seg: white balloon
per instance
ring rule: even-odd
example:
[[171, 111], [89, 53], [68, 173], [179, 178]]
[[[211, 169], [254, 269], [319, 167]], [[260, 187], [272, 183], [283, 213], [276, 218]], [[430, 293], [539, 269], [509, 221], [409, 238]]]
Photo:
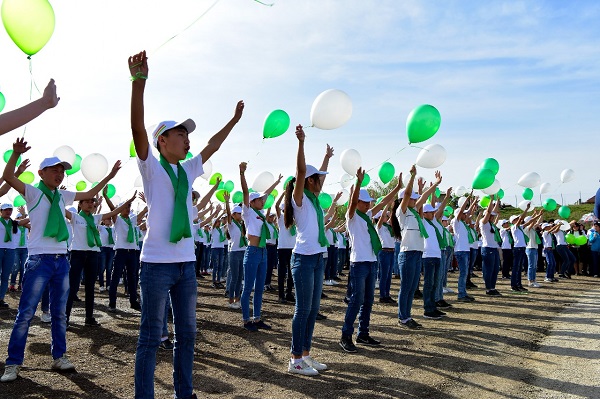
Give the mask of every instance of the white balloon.
[[84, 176], [88, 181], [92, 183], [101, 181], [107, 174], [108, 170], [108, 162], [105, 157], [101, 154], [97, 153], [92, 153], [84, 158], [81, 162], [81, 171]]
[[111, 199], [111, 202], [114, 204], [120, 204], [121, 202], [121, 197], [115, 194]]
[[530, 203], [531, 205], [531, 201], [529, 200], [521, 200], [523, 201], [519, 202], [518, 206], [521, 210], [525, 210]]
[[349, 200], [350, 194], [348, 190], [344, 189], [341, 190], [342, 195], [341, 196], [337, 202], [337, 204], [344, 204]]
[[541, 178], [539, 174], [535, 172], [530, 172], [521, 176], [521, 177], [518, 181], [518, 185], [528, 188], [533, 188], [541, 184]]
[[65, 145], [60, 147], [59, 147], [54, 151], [53, 155], [63, 161], [70, 163], [72, 166], [76, 159], [76, 155], [75, 151], [69, 146]]
[[341, 165], [345, 172], [351, 176], [355, 176], [358, 169], [361, 166], [362, 162], [359, 152], [353, 149], [346, 149], [341, 153], [340, 159]]
[[137, 188], [142, 187], [143, 185], [142, 178], [140, 174], [139, 176], [137, 176], [134, 183], [134, 187]]
[[546, 182], [546, 183], [541, 184], [540, 189], [540, 194], [544, 194], [550, 192], [552, 188], [551, 184]]
[[275, 181], [274, 175], [267, 171], [260, 173], [254, 180], [252, 186], [253, 189], [258, 192], [262, 192], [268, 189]]
[[430, 144], [422, 149], [418, 155], [416, 161], [416, 165], [425, 168], [436, 168], [440, 166], [445, 162], [447, 155], [445, 148], [438, 144]]
[[570, 223], [564, 220], [560, 220], [561, 224], [562, 224], [560, 228], [561, 231], [567, 231], [571, 229]]
[[461, 197], [460, 199], [459, 197], [458, 204], [457, 202], [458, 206], [458, 207], [462, 207], [462, 205], [466, 202], [467, 198], [465, 197]]
[[562, 171], [560, 177], [562, 183], [567, 183], [575, 179], [575, 172], [571, 169], [566, 169]]
[[321, 93], [313, 102], [310, 114], [311, 124], [320, 129], [329, 130], [338, 128], [344, 125], [350, 118], [352, 114], [352, 102], [349, 96], [343, 91], [334, 89], [330, 89]]
[[206, 180], [210, 179], [212, 172], [213, 166], [211, 161], [209, 160], [205, 161], [202, 166], [204, 171], [204, 172], [201, 176], [202, 178]]
[[[403, 175], [403, 184], [405, 188], [407, 186], [410, 179], [410, 173], [408, 173]], [[413, 187], [413, 191], [416, 191], [417, 186], [418, 187], [417, 183], [422, 176], [416, 175], [414, 179]]]
[[14, 188], [10, 188], [6, 195], [8, 198], [10, 203], [13, 203], [15, 198], [19, 195], [20, 195]]
[[341, 177], [340, 182], [341, 187], [345, 189], [346, 188], [350, 186], [353, 182], [355, 178], [352, 176], [348, 174], [345, 174]]
[[496, 179], [495, 179], [491, 186], [487, 188], [482, 190], [485, 194], [489, 195], [493, 195], [497, 193], [500, 189], [501, 187], [501, 183]]
[[461, 197], [468, 193], [468, 189], [466, 187], [462, 186], [458, 186], [454, 192], [455, 195], [459, 197]]

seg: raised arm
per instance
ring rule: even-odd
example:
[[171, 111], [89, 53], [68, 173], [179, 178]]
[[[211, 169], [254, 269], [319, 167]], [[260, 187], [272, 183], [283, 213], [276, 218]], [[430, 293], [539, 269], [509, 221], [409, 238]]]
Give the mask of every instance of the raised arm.
[[416, 166], [414, 165], [413, 164], [410, 170], [410, 178], [408, 183], [405, 189], [403, 198], [401, 199], [400, 208], [402, 213], [405, 213], [408, 207], [409, 201], [412, 194], [414, 182], [416, 174]]
[[353, 218], [357, 207], [360, 189], [362, 182], [364, 178], [364, 170], [360, 166], [356, 173], [357, 181], [355, 186], [353, 186], [353, 190], [351, 194], [350, 202], [348, 208], [348, 218], [351, 219]]
[[264, 194], [266, 195], [270, 195], [270, 194], [280, 183], [283, 177], [281, 174], [277, 177], [279, 178], [266, 190], [265, 190]]
[[285, 190], [278, 198], [275, 204], [275, 208], [278, 219], [279, 218], [281, 217], [281, 211], [280, 207], [281, 203], [285, 196]]
[[373, 214], [377, 213], [387, 205], [393, 202], [402, 186], [402, 173], [400, 173], [397, 185], [384, 197], [380, 203], [374, 206], [371, 210]]
[[449, 187], [446, 192], [446, 194], [443, 200], [435, 214], [435, 218], [440, 220], [443, 216], [445, 208], [447, 205], [449, 201], [452, 191], [452, 187]]
[[200, 210], [204, 208], [208, 203], [218, 188], [219, 185], [221, 181], [222, 180], [218, 178], [217, 177], [216, 182], [206, 194], [198, 203], [196, 206], [197, 210]]
[[[327, 171], [329, 163], [330, 158], [332, 158], [334, 154], [334, 149], [328, 144], [327, 143], [326, 153], [323, 160], [322, 164], [319, 170], [322, 171]], [[321, 182], [323, 183], [327, 175], [320, 175]]]
[[103, 197], [105, 198], [104, 202], [105, 201], [111, 211], [115, 209], [115, 207], [111, 200], [108, 196], [108, 186], [105, 186], [103, 189]]
[[231, 214], [229, 202], [230, 196], [228, 192], [224, 192], [223, 196], [225, 200], [225, 206], [227, 218], [227, 223], [228, 225], [231, 224], [232, 220], [232, 216]]
[[[14, 174], [17, 179], [30, 165], [30, 163], [28, 159], [24, 159], [21, 163], [17, 168], [17, 169]], [[6, 194], [7, 194], [11, 187], [9, 184], [5, 183], [0, 188], [0, 197], [5, 195]], [[0, 179], [3, 183], [4, 179]]]
[[246, 162], [242, 162], [239, 166], [240, 174], [240, 179], [243, 196], [243, 202], [246, 207], [249, 207], [249, 192], [246, 179], [245, 176], [245, 172], [247, 168], [247, 164]]
[[242, 116], [244, 107], [244, 101], [239, 101], [236, 106], [235, 112], [233, 118], [218, 132], [210, 138], [206, 146], [201, 152], [202, 161], [205, 162], [220, 148], [222, 144], [231, 132], [234, 126], [238, 123]]
[[332, 204], [329, 208], [327, 213], [324, 218], [326, 220], [334, 217], [336, 210], [336, 204], [337, 202], [340, 198], [342, 194], [341, 190], [340, 192], [338, 192], [332, 202]]
[[136, 193], [135, 191], [133, 196], [118, 207], [111, 210], [112, 211], [101, 215], [103, 220], [113, 219], [115, 216], [119, 215], [124, 208], [129, 205], [135, 200], [137, 192]]
[[86, 192], [77, 192], [75, 196], [75, 200], [79, 201], [93, 198], [99, 193], [102, 188], [104, 188], [109, 181], [116, 176], [121, 167], [121, 161], [116, 161], [113, 167], [107, 176], [96, 185]]
[[488, 206], [482, 219], [483, 224], [489, 223], [492, 212], [492, 211], [495, 206], [495, 204], [493, 200], [492, 199], [488, 205]]
[[296, 136], [298, 140], [297, 162], [296, 169], [296, 180], [293, 192], [293, 197], [294, 201], [298, 206], [302, 206], [302, 201], [304, 193], [304, 186], [306, 175], [306, 166], [304, 148], [305, 134], [301, 125], [296, 126]]
[[143, 51], [128, 58], [128, 62], [130, 74], [132, 77], [131, 115], [131, 127], [134, 144], [138, 158], [144, 161], [148, 158], [149, 144], [144, 122], [144, 94], [146, 82], [149, 71], [146, 53], [147, 52]]
[[434, 183], [421, 194], [420, 198], [416, 201], [416, 206], [415, 204], [416, 209], [420, 209], [425, 203], [430, 195], [435, 192], [436, 189], [442, 181], [442, 176], [440, 172], [436, 170], [435, 175], [436, 179]]
[[6, 183], [12, 187], [22, 195], [24, 195], [25, 191], [25, 183], [18, 179], [15, 173], [15, 168], [18, 157], [22, 154], [26, 152], [31, 148], [27, 146], [27, 142], [22, 138], [18, 138], [13, 145], [13, 152], [6, 165], [3, 172], [3, 178]]

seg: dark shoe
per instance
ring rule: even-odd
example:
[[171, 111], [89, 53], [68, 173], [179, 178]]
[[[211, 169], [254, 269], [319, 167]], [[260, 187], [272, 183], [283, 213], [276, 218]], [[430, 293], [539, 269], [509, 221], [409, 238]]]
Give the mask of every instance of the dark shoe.
[[167, 339], [163, 341], [159, 344], [159, 348], [165, 350], [173, 350], [174, 346], [172, 342], [167, 338]]
[[423, 296], [422, 292], [418, 289], [417, 289], [414, 294], [414, 299], [422, 299], [423, 297]]
[[96, 319], [92, 317], [93, 318], [86, 318], [84, 324], [87, 326], [99, 326], [100, 324]]
[[343, 298], [343, 302], [346, 304], [349, 304], [350, 300], [350, 298], [346, 296]]
[[427, 319], [432, 319], [437, 320], [442, 318], [443, 317], [436, 312], [434, 311], [431, 312], [424, 312], [423, 317]]
[[4, 300], [0, 300], [0, 308], [8, 308], [9, 306]]
[[202, 274], [198, 274], [197, 277], [197, 279], [205, 279], [205, 278]]
[[448, 314], [444, 312], [437, 309], [435, 309], [434, 312], [435, 313], [442, 317], [446, 316]]
[[436, 307], [443, 309], [447, 309], [452, 307], [452, 305], [448, 303], [444, 300], [439, 300], [441, 301], [436, 302]]
[[369, 335], [358, 335], [356, 339], [356, 343], [359, 344], [370, 346], [378, 346], [382, 343], [379, 341], [374, 339]]
[[[552, 281], [555, 282], [559, 282], [560, 280], [556, 278], [553, 278]], [[593, 277], [597, 277], [599, 276], [595, 276]]]
[[471, 288], [477, 288], [477, 285], [476, 285], [470, 281], [467, 281], [466, 286], [466, 288], [470, 289]]
[[287, 301], [291, 302], [295, 302], [295, 297], [294, 295], [290, 293], [291, 294], [286, 294], [285, 299]]
[[257, 328], [258, 329], [262, 329], [269, 330], [273, 328], [269, 325], [265, 323], [261, 320], [257, 320], [259, 321], [255, 321], [254, 324]]
[[244, 323], [243, 327], [247, 330], [251, 332], [257, 332], [258, 330], [257, 326], [252, 322], [251, 321], [249, 322]]
[[470, 277], [475, 278], [477, 278], [479, 276], [474, 273], [472, 273], [471, 272]]
[[472, 302], [476, 299], [468, 295], [467, 295], [463, 297], [458, 297], [457, 300], [461, 302]]
[[320, 313], [318, 313], [316, 319], [317, 320], [323, 320], [327, 319], [327, 316], [324, 315]]
[[109, 306], [108, 308], [108, 312], [115, 313], [116, 313], [117, 310], [116, 307], [113, 307]]
[[75, 296], [73, 300], [73, 302], [82, 302], [82, 300], [77, 296]]
[[520, 286], [518, 287], [520, 291], [526, 292], [529, 290], [523, 287], [524, 286]]
[[379, 300], [380, 303], [395, 303], [395, 302], [392, 298], [388, 297], [380, 297]]
[[287, 303], [287, 302], [285, 298], [279, 297], [278, 299], [278, 303], [283, 304]]
[[570, 273], [566, 272], [564, 274], [565, 278], [570, 279], [572, 278]]
[[409, 319], [406, 323], [402, 323], [399, 319], [399, 322], [398, 322], [400, 326], [410, 329], [421, 329], [422, 327], [422, 325], [418, 323], [413, 319]]
[[346, 352], [350, 353], [354, 353], [358, 352], [356, 347], [352, 341], [352, 337], [344, 336], [343, 335], [339, 342], [340, 347]]
[[141, 305], [137, 302], [133, 302], [135, 303], [132, 303], [130, 307], [132, 307], [130, 308], [138, 311], [141, 311]]
[[493, 296], [501, 296], [501, 292], [500, 294], [496, 289], [494, 289], [486, 291], [486, 295]]
[[322, 291], [321, 295], [321, 299], [324, 299], [329, 297], [324, 293]]

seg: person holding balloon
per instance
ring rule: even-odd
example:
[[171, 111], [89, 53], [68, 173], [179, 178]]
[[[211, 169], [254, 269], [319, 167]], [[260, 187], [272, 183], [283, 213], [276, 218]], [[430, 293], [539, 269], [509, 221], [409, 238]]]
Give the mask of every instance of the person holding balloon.
[[[459, 270], [458, 283], [458, 289], [457, 300], [463, 302], [473, 302], [475, 299], [467, 293], [467, 282], [469, 278], [469, 261], [471, 245], [475, 240], [466, 223], [470, 218], [470, 214], [474, 208], [475, 200], [471, 194], [466, 199], [459, 208], [454, 211], [454, 218], [452, 219], [451, 226], [455, 236], [455, 240], [454, 255], [457, 261]], [[471, 206], [467, 209], [470, 198], [472, 202]]]
[[526, 248], [529, 238], [525, 233], [522, 226], [529, 227], [528, 222], [525, 222], [525, 216], [530, 208], [531, 204], [529, 202], [523, 211], [520, 215], [514, 215], [510, 216], [509, 221], [511, 224], [511, 232], [514, 240], [513, 249], [513, 267], [511, 273], [511, 291], [516, 293], [529, 291], [522, 286], [522, 275], [521, 275], [526, 257]]
[[543, 250], [546, 260], [546, 276], [544, 281], [549, 283], [558, 282], [559, 280], [554, 277], [556, 269], [556, 262], [555, 258], [554, 253], [555, 246], [553, 238], [553, 234], [559, 230], [562, 224], [557, 225], [549, 223], [543, 223], [541, 227], [542, 229], [542, 236]]
[[499, 248], [502, 241], [499, 230], [495, 224], [495, 220], [500, 206], [500, 200], [495, 201], [491, 200], [483, 216], [479, 222], [479, 228], [481, 232], [482, 242], [481, 255], [482, 253], [482, 272], [486, 290], [486, 294], [490, 296], [501, 296], [500, 292], [496, 288], [497, 279], [500, 267]]
[[179, 398], [194, 397], [192, 380], [196, 331], [197, 281], [195, 275], [195, 249], [191, 229], [193, 217], [190, 213], [192, 206], [191, 194], [193, 182], [204, 173], [203, 166], [222, 145], [242, 116], [244, 108], [243, 100], [237, 103], [233, 117], [221, 130], [208, 139], [206, 146], [196, 155], [185, 161], [190, 148], [189, 135], [195, 130], [196, 124], [191, 118], [182, 122], [166, 121], [159, 123], [150, 135], [153, 145], [159, 152], [158, 160], [152, 153], [145, 125], [144, 106], [144, 93], [149, 70], [146, 53], [143, 51], [128, 58], [129, 74], [132, 82], [131, 103], [131, 130], [148, 207], [146, 238], [141, 253], [140, 287], [142, 300], [140, 330], [136, 353], [135, 372], [135, 398], [154, 398], [154, 375], [156, 364], [156, 353], [161, 341], [166, 303], [170, 297], [174, 319], [173, 381], [175, 396]]
[[[572, 270], [576, 259], [572, 252], [568, 248], [564, 232], [560, 228], [555, 232], [553, 234], [556, 240], [556, 251], [561, 259], [562, 263], [561, 266], [561, 270], [559, 274], [559, 278], [564, 278], [571, 279]], [[561, 223], [558, 219], [554, 224], [561, 226]]]
[[534, 288], [538, 288], [542, 286], [536, 281], [536, 275], [538, 260], [538, 253], [539, 245], [543, 243], [536, 229], [542, 220], [543, 214], [543, 209], [539, 209], [529, 216], [524, 219], [526, 226], [524, 226], [524, 231], [527, 236], [526, 254], [528, 267], [527, 271], [528, 279], [528, 286]]
[[589, 275], [594, 277], [598, 277], [600, 270], [599, 265], [600, 267], [600, 222], [594, 222], [593, 226], [588, 232], [588, 241], [590, 245], [591, 259], [590, 267], [589, 271], [590, 271]]

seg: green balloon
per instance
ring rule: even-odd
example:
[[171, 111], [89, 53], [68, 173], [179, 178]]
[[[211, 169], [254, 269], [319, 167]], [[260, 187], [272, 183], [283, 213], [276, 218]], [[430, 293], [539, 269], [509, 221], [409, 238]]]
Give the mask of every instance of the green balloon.
[[220, 189], [216, 191], [215, 196], [220, 202], [225, 202], [224, 193], [225, 195], [225, 191], [224, 189]]
[[450, 206], [446, 206], [444, 210], [444, 214], [447, 218], [448, 217], [452, 215], [454, 211], [452, 207]]
[[66, 170], [66, 174], [68, 175], [71, 175], [79, 171], [82, 159], [80, 155], [76, 154], [76, 156], [75, 160], [72, 165], [72, 168], [68, 170]]
[[4, 108], [6, 103], [5, 96], [0, 91], [0, 111], [1, 113]]
[[565, 206], [561, 206], [558, 210], [558, 214], [561, 218], [565, 219], [569, 217], [571, 213], [571, 211], [569, 207]]
[[137, 154], [136, 153], [135, 145], [133, 140], [131, 140], [129, 151], [130, 152], [130, 156], [131, 158], [135, 158]]
[[573, 234], [569, 233], [565, 235], [565, 242], [566, 240], [567, 244], [571, 244], [571, 245], [575, 244], [576, 240], [576, 238]]
[[234, 183], [231, 181], [226, 181], [228, 182], [224, 183], [223, 189], [228, 192], [231, 193], [232, 190], [233, 192], [234, 187]]
[[274, 138], [284, 134], [288, 129], [290, 125], [290, 117], [285, 111], [281, 110], [274, 110], [267, 116], [264, 123], [263, 132], [263, 138]]
[[222, 175], [219, 173], [214, 173], [211, 177], [209, 181], [209, 184], [214, 185], [216, 184], [217, 180], [218, 179], [222, 180]]
[[232, 199], [233, 203], [242, 203], [243, 201], [243, 194], [241, 191], [237, 191], [233, 194]]
[[580, 245], [578, 246], [584, 245], [586, 244], [588, 240], [586, 236], [585, 235], [575, 236], [575, 245]]
[[218, 187], [219, 190], [224, 189], [224, 187], [225, 183], [222, 181], [220, 181]]
[[320, 204], [323, 209], [327, 209], [331, 206], [333, 201], [331, 195], [327, 194], [328, 193], [321, 192], [318, 197], [319, 201]]
[[426, 140], [434, 136], [439, 129], [441, 122], [441, 117], [439, 111], [433, 106], [425, 104], [426, 105], [421, 105], [412, 110], [407, 119], [406, 126], [407, 133], [409, 144], [418, 143]]
[[482, 208], [484, 208], [488, 206], [490, 204], [491, 200], [490, 196], [486, 195], [487, 196], [483, 196], [480, 200], [479, 203]]
[[189, 151], [186, 155], [185, 160], [193, 158], [194, 155], [190, 152]]
[[269, 195], [266, 200], [263, 209], [267, 209], [271, 207], [274, 203], [275, 200], [273, 196], [271, 195]]
[[441, 194], [441, 189], [440, 191], [439, 187], [436, 187], [435, 194], [435, 196], [439, 198]]
[[35, 177], [33, 173], [29, 171], [25, 171], [19, 176], [19, 180], [26, 184], [30, 184], [34, 181]]
[[30, 56], [35, 54], [42, 49], [52, 36], [55, 25], [55, 15], [52, 7], [47, 0], [4, 0], [1, 9], [2, 19], [5, 29], [15, 44], [26, 54]]
[[26, 203], [25, 199], [20, 195], [19, 195], [15, 197], [13, 204], [13, 206], [17, 207], [22, 206], [24, 206]]
[[534, 194], [532, 189], [530, 188], [525, 188], [522, 194], [522, 197], [526, 200], [532, 200]]
[[86, 189], [87, 185], [85, 181], [79, 181], [76, 185], [76, 190], [78, 191], [82, 191]]
[[361, 184], [361, 187], [367, 187], [370, 182], [370, 176], [366, 173], [365, 172], [363, 180]]
[[477, 173], [474, 178], [472, 185], [472, 189], [484, 189], [490, 187], [494, 183], [495, 179], [495, 174], [490, 170], [485, 168], [481, 168]]
[[112, 198], [116, 193], [116, 188], [111, 184], [107, 184], [107, 196], [108, 198]]
[[504, 196], [504, 191], [501, 189], [499, 189], [499, 190], [496, 194], [497, 199], [502, 199]]
[[488, 169], [492, 170], [493, 173], [496, 174], [499, 172], [499, 164], [497, 160], [493, 158], [488, 158], [483, 161], [483, 162], [481, 166], [482, 169]]
[[556, 201], [553, 199], [549, 198], [549, 199], [544, 200], [543, 205], [542, 203], [543, 208], [547, 211], [553, 211], [556, 209], [557, 205]]
[[279, 194], [277, 190], [275, 189], [272, 190], [270, 195], [274, 196], [276, 198], [278, 195]]
[[385, 184], [389, 183], [393, 178], [395, 174], [395, 170], [394, 166], [390, 163], [388, 162], [384, 162], [381, 166], [379, 170], [379, 177], [381, 181]]
[[[14, 152], [12, 151], [14, 150], [8, 150], [4, 153], [3, 158], [5, 162], [6, 164]], [[22, 160], [20, 155], [17, 160], [16, 166], [18, 166], [20, 165]]]
[[285, 191], [286, 187], [287, 189], [287, 184], [295, 177], [293, 176], [289, 176], [285, 181], [283, 186]]
[[378, 197], [375, 203], [377, 206], [383, 199], [383, 197], [379, 197], [379, 199]]

